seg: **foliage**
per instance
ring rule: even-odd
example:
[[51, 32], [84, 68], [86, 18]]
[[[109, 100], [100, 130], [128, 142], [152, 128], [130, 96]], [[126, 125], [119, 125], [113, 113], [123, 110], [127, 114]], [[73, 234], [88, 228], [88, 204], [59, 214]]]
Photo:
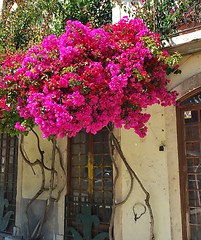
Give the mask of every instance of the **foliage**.
[[147, 130], [145, 125], [151, 116], [142, 110], [155, 103], [165, 106], [175, 103], [176, 92], [169, 92], [166, 88], [168, 81], [165, 74], [178, 71], [176, 65], [179, 58], [177, 54], [169, 56], [167, 52], [160, 49], [160, 36], [149, 31], [140, 19], [133, 19], [123, 18], [119, 23], [112, 25], [106, 25], [102, 28], [94, 28], [89, 25], [84, 25], [78, 21], [68, 21], [65, 32], [58, 37], [54, 35], [49, 35], [38, 45], [33, 46], [28, 52], [23, 54], [9, 55], [2, 62], [0, 94], [1, 119], [0, 124], [1, 131], [8, 131], [12, 133], [27, 133], [30, 125], [39, 125], [45, 138], [52, 136], [75, 136], [83, 127], [88, 132], [95, 133], [111, 122], [120, 129], [124, 124], [125, 129], [133, 128], [140, 137], [144, 137]]
[[4, 198], [4, 192], [1, 188], [0, 195], [0, 231], [5, 231], [9, 223], [9, 221], [12, 215], [14, 215], [14, 212], [12, 211], [5, 211], [5, 208], [8, 208], [9, 204], [8, 199]]
[[96, 215], [92, 215], [91, 213], [91, 209], [92, 207], [90, 204], [89, 206], [85, 206], [82, 211], [82, 213], [81, 213], [76, 216], [76, 221], [78, 224], [82, 224], [83, 230], [83, 236], [81, 236], [79, 232], [74, 228], [73, 227], [69, 227], [68, 226], [67, 231], [70, 232], [74, 240], [86, 240], [84, 239], [93, 240], [103, 240], [108, 239], [108, 234], [107, 232], [103, 232], [99, 233], [94, 237], [92, 239], [92, 229], [93, 225], [98, 226], [100, 225], [100, 221], [98, 217]]
[[143, 20], [146, 25], [150, 30], [161, 34], [162, 38], [167, 39], [170, 34], [176, 33], [178, 28], [184, 23], [187, 23], [192, 21], [197, 22], [201, 18], [200, 14], [201, 8], [200, 0], [185, 0], [187, 1], [179, 0], [142, 0], [140, 1], [132, 0], [129, 8], [124, 6], [125, 11], [127, 11], [130, 16], [139, 18], [143, 19]]
[[24, 0], [19, 3], [17, 8], [13, 9], [5, 5], [3, 10], [2, 17], [0, 20], [0, 52], [2, 52], [19, 49], [24, 49], [34, 44], [39, 42], [47, 35], [52, 33], [58, 35], [65, 31], [66, 21], [75, 19], [80, 21], [85, 24], [89, 22], [97, 27], [112, 21], [111, 18], [112, 4], [110, 0], [105, 0], [101, 1], [97, 0], [29, 0]]

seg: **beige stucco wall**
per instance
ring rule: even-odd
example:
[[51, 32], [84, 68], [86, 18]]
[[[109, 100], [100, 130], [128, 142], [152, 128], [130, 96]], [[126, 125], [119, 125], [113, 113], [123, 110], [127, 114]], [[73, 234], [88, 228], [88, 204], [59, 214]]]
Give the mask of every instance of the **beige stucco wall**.
[[[177, 75], [173, 76], [171, 74], [170, 78], [174, 80], [169, 84], [169, 89], [173, 89], [177, 87], [190, 78], [195, 75], [201, 73], [201, 56], [200, 52], [196, 52], [194, 53], [189, 55], [183, 56], [179, 64], [182, 71], [182, 74]], [[176, 90], [180, 91], [179, 89]]]
[[[170, 228], [170, 218], [169, 195], [168, 173], [167, 162], [167, 150], [163, 151], [159, 151], [159, 147], [166, 144], [165, 117], [164, 108], [157, 106], [152, 106], [148, 112], [151, 113], [152, 117], [148, 125], [149, 129], [147, 136], [143, 139], [140, 139], [133, 131], [121, 130], [121, 143], [123, 151], [128, 161], [139, 177], [147, 191], [150, 193], [151, 197], [150, 203], [151, 203], [154, 216], [155, 226], [155, 233], [156, 239], [163, 239], [167, 240], [171, 239]], [[145, 195], [139, 187], [139, 185], [135, 180], [133, 191], [127, 203], [121, 207], [122, 213], [122, 224], [123, 240], [139, 240], [143, 239], [144, 240], [149, 239], [150, 220], [148, 212], [148, 208], [145, 215], [140, 218], [135, 224], [134, 220], [133, 207], [136, 203], [143, 203], [144, 205]], [[128, 187], [130, 183], [128, 174], [124, 168], [123, 179], [122, 177], [123, 194], [125, 195], [128, 190]], [[143, 212], [143, 207], [139, 205], [136, 209], [137, 213]]]
[[[19, 150], [18, 169], [18, 174], [17, 197], [16, 221], [17, 233], [24, 235], [26, 231], [27, 218], [25, 212], [26, 206], [39, 190], [41, 186], [42, 182], [42, 174], [41, 169], [38, 164], [32, 167], [29, 166], [24, 160], [20, 151]], [[55, 201], [51, 208], [52, 213], [50, 213], [51, 219], [48, 219], [48, 228], [52, 228], [50, 232], [54, 232], [54, 234], [63, 235], [64, 233], [64, 212], [66, 188], [67, 178], [59, 163], [59, 155], [57, 151], [56, 155], [55, 168], [58, 174], [55, 176], [54, 181], [57, 186], [53, 192], [51, 197], [58, 198], [58, 201]], [[33, 203], [33, 207], [30, 208], [30, 215], [37, 216], [43, 216], [44, 212], [44, 207], [40, 210], [41, 207], [49, 197], [50, 191], [48, 190], [50, 183], [50, 171], [45, 170], [45, 186], [47, 190], [37, 197], [36, 201]], [[24, 139], [23, 148], [25, 150], [27, 158], [31, 163], [38, 160], [41, 161], [41, 156], [37, 146], [37, 142], [36, 138], [34, 134], [30, 132]], [[44, 150], [44, 164], [49, 168], [51, 168], [52, 158], [52, 144], [50, 141], [43, 139], [40, 129], [35, 128], [40, 140], [40, 147], [43, 152]], [[62, 158], [64, 168], [67, 172], [67, 139], [65, 138], [63, 139], [57, 139], [58, 144]], [[34, 210], [35, 206], [39, 206], [35, 213]]]
[[177, 136], [176, 115], [176, 108], [172, 106], [165, 109], [165, 113], [166, 133], [167, 155], [168, 176], [169, 188], [169, 197], [170, 213], [171, 235], [171, 240], [181, 240], [182, 238], [181, 212], [180, 192], [179, 171], [178, 149], [177, 144]]
[[[22, 175], [22, 198], [32, 198], [34, 193], [40, 188], [41, 184], [42, 176], [40, 166], [36, 165], [32, 168], [24, 161], [22, 161], [23, 174]], [[28, 136], [25, 137], [24, 142], [24, 149], [26, 152], [28, 159], [32, 162], [37, 160], [41, 161], [41, 156], [39, 151], [38, 151], [36, 138], [33, 133], [30, 132]], [[52, 143], [46, 139], [43, 139], [42, 134], [40, 130], [35, 129], [40, 139], [41, 150], [44, 151], [44, 164], [49, 168], [51, 168], [52, 158]], [[61, 168], [59, 162], [59, 154], [57, 153], [56, 155], [55, 168], [59, 173], [58, 179], [55, 178], [55, 180], [58, 185], [57, 190], [63, 187], [64, 182], [66, 182], [66, 177]], [[62, 155], [63, 161], [66, 167], [67, 139], [58, 139], [58, 144]], [[50, 178], [50, 171], [45, 171], [45, 185], [48, 189]], [[48, 196], [48, 191], [45, 191], [38, 199], [46, 199]], [[57, 191], [54, 190], [53, 197], [57, 197]]]
[[[140, 139], [133, 131], [121, 130], [121, 142], [123, 150], [127, 159], [141, 180], [151, 197], [150, 201], [153, 211], [155, 224], [154, 229], [156, 240], [182, 240], [181, 216], [179, 178], [177, 143], [176, 114], [175, 107], [169, 107], [165, 108], [155, 105], [148, 109], [148, 111], [152, 116], [148, 126], [149, 130], [147, 135], [144, 139]], [[122, 215], [122, 239], [125, 240], [145, 240], [149, 240], [149, 231], [150, 227], [149, 220], [149, 216], [148, 212], [135, 223], [134, 221], [133, 208], [134, 204], [138, 203], [144, 203], [145, 196], [135, 180], [134, 189], [127, 203], [121, 207]], [[123, 192], [125, 194], [128, 188], [130, 182], [129, 177], [125, 169], [124, 169], [122, 178]], [[165, 145], [165, 151], [159, 151], [160, 145]], [[143, 210], [143, 207], [137, 209], [139, 212]]]

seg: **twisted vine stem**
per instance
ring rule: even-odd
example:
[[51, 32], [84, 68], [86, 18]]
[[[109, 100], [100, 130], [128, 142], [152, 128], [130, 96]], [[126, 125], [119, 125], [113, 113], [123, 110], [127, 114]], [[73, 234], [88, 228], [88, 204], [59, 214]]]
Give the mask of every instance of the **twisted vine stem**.
[[[114, 240], [113, 231], [115, 214], [116, 210], [117, 207], [124, 204], [129, 198], [132, 192], [134, 183], [134, 180], [136, 180], [145, 195], [145, 205], [140, 203], [144, 208], [144, 209], [143, 213], [139, 216], [138, 217], [136, 213], [134, 208], [139, 204], [135, 204], [133, 207], [134, 218], [136, 222], [141, 216], [145, 214], [147, 208], [149, 213], [150, 219], [150, 240], [155, 240], [154, 231], [154, 218], [152, 208], [150, 202], [150, 195], [148, 191], [146, 189], [134, 170], [132, 169], [123, 153], [119, 142], [113, 132], [113, 127], [114, 126], [110, 125], [107, 127], [109, 131], [109, 141], [110, 153], [115, 170], [116, 174], [114, 178], [113, 185], [113, 199], [112, 214], [109, 229], [109, 238], [110, 240]], [[130, 177], [131, 183], [128, 191], [124, 199], [119, 202], [116, 202], [116, 187], [117, 181], [119, 177], [119, 172], [113, 152], [114, 147], [123, 162], [127, 170]]]
[[[37, 134], [32, 128], [31, 130], [35, 137], [37, 141], [37, 148], [39, 152], [40, 156], [40, 159], [36, 159], [35, 161], [31, 161], [28, 156], [24, 148], [24, 136], [21, 136], [20, 141], [20, 150], [23, 160], [30, 166], [32, 170], [34, 175], [36, 175], [36, 174], [34, 170], [35, 165], [40, 167], [41, 177], [41, 181], [40, 186], [38, 190], [31, 199], [27, 205], [26, 208], [25, 212], [27, 220], [27, 224], [28, 238], [29, 240], [33, 240], [38, 239], [41, 235], [43, 227], [47, 219], [49, 211], [51, 210], [52, 204], [55, 200], [57, 202], [60, 198], [60, 196], [65, 187], [66, 183], [66, 181], [58, 190], [58, 173], [55, 167], [56, 155], [58, 152], [59, 158], [60, 167], [62, 170], [65, 177], [66, 173], [63, 162], [62, 155], [59, 148], [58, 147], [55, 139], [52, 140], [52, 145], [53, 143], [52, 150], [51, 163], [51, 167], [46, 166], [44, 162], [44, 156], [45, 152], [41, 149], [39, 136]], [[48, 192], [48, 196], [46, 200], [44, 212], [38, 222], [31, 234], [31, 224], [29, 212], [31, 206], [41, 195], [41, 194], [45, 192]], [[50, 177], [48, 187], [45, 187], [46, 183], [46, 172], [50, 172]], [[57, 189], [57, 198], [53, 197], [53, 191]]]
[[[41, 148], [40, 144], [40, 140], [36, 132], [32, 128], [31, 130], [36, 137], [37, 143], [37, 147], [40, 154], [40, 159], [35, 159], [37, 160], [31, 162], [24, 148], [24, 137], [22, 136], [20, 140], [20, 151], [23, 158], [26, 163], [32, 168], [34, 175], [36, 174], [34, 168], [36, 165], [40, 167], [41, 175], [42, 176], [40, 188], [38, 190], [27, 205], [25, 213], [26, 213], [28, 229], [28, 239], [32, 240], [36, 239], [40, 237], [45, 222], [46, 222], [48, 214], [51, 208], [53, 201], [59, 201], [60, 195], [64, 188], [65, 184], [58, 190], [57, 194], [57, 198], [53, 198], [52, 193], [58, 186], [58, 173], [55, 169], [56, 152], [58, 153], [60, 166], [65, 176], [66, 174], [63, 162], [62, 155], [58, 147], [55, 139], [52, 140], [53, 147], [52, 150], [52, 158], [51, 167], [47, 167], [44, 162], [44, 152]], [[124, 204], [129, 198], [132, 192], [134, 184], [134, 180], [136, 180], [141, 188], [145, 195], [145, 205], [141, 203], [136, 203], [133, 207], [134, 218], [136, 222], [140, 217], [146, 213], [146, 209], [148, 209], [150, 218], [150, 240], [155, 240], [154, 231], [154, 219], [152, 210], [150, 202], [150, 194], [145, 188], [141, 181], [134, 170], [130, 166], [122, 151], [120, 144], [113, 132], [113, 126], [108, 126], [109, 134], [109, 141], [110, 153], [115, 171], [115, 175], [113, 183], [113, 198], [112, 213], [109, 230], [109, 239], [114, 240], [114, 236], [113, 231], [115, 215], [117, 207]], [[128, 191], [125, 197], [121, 201], [117, 202], [116, 199], [116, 187], [117, 181], [119, 177], [119, 170], [116, 161], [114, 157], [114, 149], [115, 149], [123, 162], [128, 172], [130, 179], [130, 186]], [[29, 211], [31, 206], [34, 202], [43, 192], [48, 192], [48, 197], [46, 200], [46, 204], [44, 212], [33, 232], [31, 234], [30, 226], [31, 222], [30, 221]], [[135, 212], [135, 207], [139, 204], [144, 207], [144, 210], [139, 217]], [[45, 175], [45, 171], [49, 171], [51, 176], [49, 182], [49, 187], [45, 187], [46, 179]]]

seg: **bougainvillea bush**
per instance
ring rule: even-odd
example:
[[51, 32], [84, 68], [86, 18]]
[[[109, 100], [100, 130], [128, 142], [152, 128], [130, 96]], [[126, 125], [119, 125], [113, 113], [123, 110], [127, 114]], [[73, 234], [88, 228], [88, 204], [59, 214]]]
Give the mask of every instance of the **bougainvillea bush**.
[[8, 131], [14, 134], [28, 132], [30, 127], [38, 124], [45, 137], [54, 136], [75, 136], [81, 129], [85, 128], [87, 132], [95, 133], [111, 122], [119, 129], [123, 126], [127, 129], [133, 128], [140, 137], [145, 137], [147, 129], [146, 124], [151, 116], [143, 111], [149, 106], [157, 103], [166, 106], [174, 104], [176, 93], [167, 91], [168, 80], [166, 73], [177, 72], [178, 55], [169, 56], [167, 52], [160, 49], [160, 36], [149, 31], [140, 19], [132, 19], [124, 18], [116, 24], [108, 25], [102, 28], [94, 28], [89, 25], [84, 25], [78, 21], [68, 21], [65, 33], [58, 37], [51, 35], [45, 38], [41, 44], [34, 46], [24, 53], [7, 55], [2, 61], [0, 92], [0, 125], [1, 131]]

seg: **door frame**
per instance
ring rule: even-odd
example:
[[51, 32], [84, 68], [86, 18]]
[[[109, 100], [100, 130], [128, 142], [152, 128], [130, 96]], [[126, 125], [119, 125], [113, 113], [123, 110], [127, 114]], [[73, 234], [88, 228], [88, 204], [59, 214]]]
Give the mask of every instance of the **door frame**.
[[187, 169], [187, 164], [186, 160], [184, 144], [183, 145], [184, 139], [184, 120], [183, 115], [184, 111], [188, 111], [201, 109], [201, 103], [197, 104], [198, 103], [192, 104], [187, 104], [183, 106], [180, 106], [180, 103], [197, 94], [201, 91], [201, 87], [195, 89], [179, 99], [177, 102], [176, 112], [177, 118], [177, 130], [178, 150], [179, 168], [180, 190], [181, 211], [182, 225], [182, 239], [185, 240], [190, 240], [190, 231], [188, 221], [189, 217], [188, 206], [188, 188]]

